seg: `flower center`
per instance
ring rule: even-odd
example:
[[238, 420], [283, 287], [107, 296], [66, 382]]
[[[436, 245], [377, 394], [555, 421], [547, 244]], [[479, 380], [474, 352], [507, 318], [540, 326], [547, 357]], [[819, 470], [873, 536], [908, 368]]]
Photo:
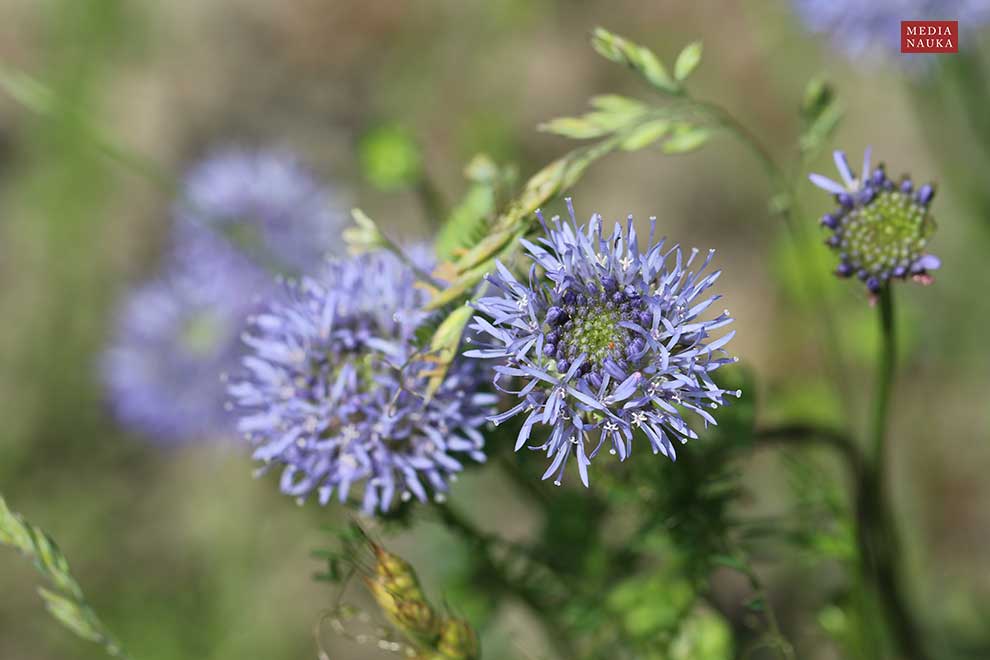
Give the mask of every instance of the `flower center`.
[[224, 338], [226, 327], [221, 318], [216, 314], [205, 311], [188, 318], [183, 323], [180, 334], [180, 341], [183, 348], [191, 355], [197, 358], [202, 358], [213, 354]]
[[580, 309], [575, 309], [571, 318], [565, 325], [563, 341], [568, 353], [574, 355], [586, 354], [589, 361], [600, 363], [607, 357], [613, 354], [620, 346], [624, 347], [629, 330], [619, 327], [620, 315], [618, 310], [602, 303], [592, 303]]
[[622, 364], [629, 356], [630, 350], [636, 350], [636, 334], [621, 325], [625, 321], [643, 325], [647, 320], [644, 316], [645, 305], [638, 295], [630, 295], [611, 287], [603, 287], [598, 293], [581, 293], [567, 292], [559, 304], [548, 311], [547, 319], [549, 330], [545, 336], [545, 355], [557, 360], [557, 371], [565, 372], [573, 361], [581, 355], [586, 355], [582, 375], [601, 365], [608, 358]]
[[916, 203], [909, 194], [898, 191], [883, 191], [870, 203], [854, 210], [845, 218], [837, 233], [840, 239], [839, 248], [848, 254], [853, 268], [865, 270], [876, 275], [898, 267], [906, 268], [922, 254], [933, 231], [935, 224], [926, 207]]

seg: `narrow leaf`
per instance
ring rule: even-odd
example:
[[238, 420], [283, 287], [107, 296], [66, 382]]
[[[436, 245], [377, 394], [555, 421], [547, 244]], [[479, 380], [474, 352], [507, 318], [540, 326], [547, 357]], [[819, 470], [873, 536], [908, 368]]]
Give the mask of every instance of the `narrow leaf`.
[[540, 131], [547, 132], [575, 139], [587, 139], [599, 137], [608, 133], [608, 129], [585, 118], [567, 117], [562, 117], [540, 124], [538, 128]]
[[431, 341], [431, 354], [428, 359], [433, 365], [427, 373], [429, 377], [424, 397], [429, 400], [442, 384], [448, 370], [456, 355], [462, 339], [464, 328], [473, 316], [474, 310], [466, 305], [454, 310], [438, 327]]
[[690, 127], [680, 130], [668, 139], [663, 145], [662, 150], [667, 154], [675, 154], [686, 153], [698, 149], [710, 138], [711, 134], [708, 129], [700, 127]]
[[602, 28], [596, 28], [592, 37], [592, 45], [598, 53], [610, 60], [630, 67], [641, 75], [654, 86], [662, 91], [672, 94], [679, 94], [681, 90], [679, 84], [670, 75], [658, 57], [647, 48], [634, 43]]
[[638, 127], [621, 142], [620, 148], [627, 151], [633, 151], [641, 149], [653, 143], [668, 133], [671, 128], [671, 122], [664, 119], [658, 119], [644, 124]]
[[679, 81], [683, 81], [691, 75], [701, 61], [702, 51], [702, 44], [699, 40], [685, 47], [678, 56], [675, 63], [674, 72], [675, 78]]
[[623, 113], [633, 115], [640, 114], [645, 111], [646, 107], [642, 102], [628, 97], [614, 94], [592, 96], [589, 102], [592, 107], [603, 111], [615, 113]]

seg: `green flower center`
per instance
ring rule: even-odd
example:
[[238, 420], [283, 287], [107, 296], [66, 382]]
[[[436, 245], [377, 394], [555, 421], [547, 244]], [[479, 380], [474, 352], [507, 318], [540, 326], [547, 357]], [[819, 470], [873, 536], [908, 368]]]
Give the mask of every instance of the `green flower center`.
[[853, 266], [875, 274], [901, 266], [905, 268], [922, 255], [929, 239], [935, 228], [935, 222], [928, 212], [927, 207], [917, 204], [910, 195], [899, 191], [883, 191], [872, 202], [849, 213], [840, 231], [842, 251], [848, 253]]
[[628, 334], [628, 330], [619, 326], [621, 320], [619, 311], [613, 306], [598, 303], [590, 305], [579, 315], [572, 319], [571, 324], [564, 337], [564, 344], [578, 355], [586, 353], [589, 361], [599, 364], [619, 347], [625, 345]]
[[183, 325], [180, 335], [181, 345], [192, 355], [196, 357], [204, 357], [213, 353], [216, 349], [224, 335], [225, 325], [216, 314], [205, 312], [188, 318]]

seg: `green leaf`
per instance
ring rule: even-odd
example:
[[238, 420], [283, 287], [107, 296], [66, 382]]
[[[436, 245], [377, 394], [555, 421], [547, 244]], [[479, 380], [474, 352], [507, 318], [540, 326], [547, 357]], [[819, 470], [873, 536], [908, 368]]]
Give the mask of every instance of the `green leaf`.
[[813, 120], [821, 115], [836, 100], [834, 90], [829, 82], [825, 79], [821, 77], [815, 77], [808, 82], [805, 88], [801, 108], [801, 113], [808, 120]]
[[587, 139], [600, 137], [611, 132], [609, 128], [593, 122], [586, 117], [562, 117], [538, 125], [538, 130], [576, 139]]
[[462, 200], [451, 212], [449, 217], [439, 232], [435, 243], [437, 256], [441, 259], [449, 259], [459, 250], [474, 245], [485, 236], [489, 221], [495, 210], [495, 195], [492, 186], [488, 184], [475, 184], [470, 187]]
[[362, 136], [358, 145], [358, 155], [364, 176], [376, 188], [386, 191], [400, 189], [414, 185], [421, 179], [423, 167], [421, 150], [414, 138], [408, 131], [396, 124], [386, 124], [372, 129]]
[[427, 386], [424, 395], [428, 401], [442, 384], [450, 365], [456, 357], [464, 333], [464, 329], [474, 314], [474, 309], [465, 304], [449, 314], [439, 326], [431, 339], [430, 354], [426, 360], [432, 365], [429, 370], [423, 373], [428, 376]]
[[342, 230], [342, 237], [350, 252], [356, 254], [361, 254], [379, 249], [387, 245], [387, 241], [373, 220], [359, 208], [355, 208], [350, 212], [355, 225]]
[[597, 95], [591, 98], [589, 102], [592, 107], [607, 112], [619, 114], [639, 115], [646, 111], [647, 107], [645, 104], [635, 99], [615, 94], [607, 94], [605, 95]]
[[46, 603], [46, 607], [53, 617], [82, 638], [95, 642], [100, 642], [103, 637], [101, 633], [94, 625], [90, 618], [77, 602], [43, 587], [39, 587], [38, 592]]
[[633, 151], [641, 149], [653, 143], [668, 133], [671, 129], [672, 125], [669, 120], [661, 119], [648, 122], [634, 129], [620, 144], [620, 148], [627, 151]]
[[696, 150], [705, 144], [711, 136], [711, 132], [706, 128], [687, 125], [682, 125], [663, 145], [662, 150], [667, 154], [678, 154], [685, 153]]
[[66, 99], [60, 97], [49, 87], [37, 79], [24, 72], [7, 68], [0, 65], [0, 88], [21, 105], [44, 118], [53, 121], [70, 121], [74, 123], [80, 135], [85, 136], [92, 146], [109, 159], [124, 166], [130, 171], [142, 174], [169, 191], [173, 190], [174, 182], [156, 162], [133, 150], [118, 144], [111, 136], [103, 133], [88, 116], [83, 115], [78, 108]]
[[723, 566], [744, 574], [749, 572], [749, 567], [745, 560], [739, 556], [723, 554], [712, 556], [712, 564]]
[[601, 137], [627, 127], [641, 119], [648, 109], [643, 103], [618, 96], [601, 96], [592, 98], [591, 103], [597, 110], [580, 117], [566, 117], [554, 119], [539, 126], [539, 130], [577, 139], [587, 139]]
[[670, 648], [670, 660], [728, 660], [734, 657], [732, 630], [725, 618], [713, 610], [706, 608], [696, 608], [682, 624], [677, 636], [672, 642]]
[[604, 57], [612, 61], [628, 66], [644, 77], [652, 85], [662, 91], [671, 94], [678, 94], [682, 91], [677, 81], [672, 78], [658, 57], [650, 50], [602, 28], [596, 28], [592, 37], [592, 44], [595, 50]]
[[465, 167], [464, 172], [466, 178], [472, 182], [486, 184], [493, 186], [499, 183], [499, 178], [501, 173], [496, 163], [487, 154], [476, 154]]
[[48, 115], [53, 112], [56, 107], [55, 97], [51, 90], [42, 83], [22, 71], [16, 71], [0, 68], [0, 87], [19, 103], [37, 113], [43, 115]]
[[825, 145], [838, 127], [844, 114], [843, 110], [838, 103], [833, 103], [820, 114], [806, 129], [801, 136], [799, 142], [800, 149], [807, 157], [811, 157]]
[[8, 508], [4, 499], [0, 495], [0, 544], [12, 547], [34, 562], [36, 569], [49, 580], [54, 589], [39, 587], [38, 592], [46, 603], [46, 607], [53, 617], [80, 637], [101, 644], [109, 656], [124, 658], [125, 654], [84, 599], [81, 589], [69, 570], [68, 562], [54, 541], [42, 529], [31, 524]]
[[685, 47], [678, 56], [675, 63], [674, 72], [675, 78], [679, 81], [684, 81], [689, 77], [700, 63], [702, 54], [702, 44], [699, 40]]
[[816, 77], [809, 81], [806, 86], [801, 106], [802, 133], [799, 139], [799, 147], [803, 157], [806, 161], [814, 158], [826, 145], [841, 121], [843, 111], [830, 84], [824, 78]]

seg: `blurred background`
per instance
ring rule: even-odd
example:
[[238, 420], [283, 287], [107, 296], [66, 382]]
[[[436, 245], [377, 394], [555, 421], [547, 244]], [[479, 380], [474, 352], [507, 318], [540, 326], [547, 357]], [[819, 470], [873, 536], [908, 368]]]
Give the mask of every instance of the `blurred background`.
[[[986, 346], [990, 299], [987, 143], [970, 108], [989, 82], [976, 71], [984, 60], [975, 34], [966, 68], [953, 61], [917, 65], [871, 53], [849, 57], [823, 35], [811, 32], [786, 0], [740, 2], [528, 1], [450, 2], [189, 0], [149, 4], [119, 0], [0, 0], [0, 63], [7, 79], [40, 81], [50, 93], [40, 114], [6, 92], [0, 98], [0, 489], [11, 506], [56, 536], [95, 607], [137, 658], [316, 658], [313, 629], [339, 593], [311, 576], [322, 567], [309, 553], [331, 541], [318, 527], [345, 519], [340, 507], [295, 506], [271, 477], [253, 479], [249, 450], [226, 442], [157, 443], [116, 423], [97, 369], [122, 298], [157, 271], [167, 247], [176, 182], [198, 158], [222, 146], [290, 149], [334, 190], [341, 210], [358, 204], [395, 237], [410, 241], [431, 235], [431, 204], [453, 204], [465, 190], [464, 165], [478, 152], [517, 166], [523, 179], [573, 145], [535, 129], [542, 120], [582, 112], [590, 95], [612, 92], [650, 98], [636, 78], [597, 56], [587, 42], [598, 24], [673, 58], [688, 40], [704, 40], [704, 60], [692, 83], [696, 95], [726, 105], [785, 162], [793, 162], [800, 101], [806, 80], [822, 72], [835, 84], [846, 112], [835, 142], [856, 162], [868, 144], [890, 172], [938, 182], [934, 252], [944, 260], [934, 287], [898, 286], [902, 366], [894, 400], [892, 457], [897, 511], [904, 521], [915, 591], [933, 623], [959, 637], [984, 633], [990, 616], [990, 480], [990, 353]], [[668, 157], [652, 150], [611, 156], [593, 167], [572, 192], [580, 215], [657, 217], [662, 231], [686, 245], [718, 249], [722, 292], [737, 321], [733, 352], [756, 373], [759, 420], [805, 419], [863, 428], [870, 389], [875, 322], [861, 287], [832, 281], [832, 260], [813, 229], [800, 260], [780, 223], [767, 212], [768, 185], [750, 154], [726, 136], [691, 155]], [[50, 622], [33, 590], [37, 580], [30, 566], [7, 551], [0, 554], [0, 659], [102, 658], [100, 651]], [[766, 576], [800, 658], [839, 658], [814, 612], [830, 576], [782, 556]], [[427, 522], [390, 544], [419, 567], [428, 590], [456, 610], [473, 611], [471, 584], [457, 585], [467, 552], [436, 524]], [[524, 539], [537, 522], [523, 495], [494, 470], [474, 470], [455, 486], [454, 496], [483, 528]], [[483, 632], [485, 657], [553, 658], [544, 634], [522, 607], [509, 606]], [[802, 268], [822, 282], [840, 323], [849, 416], [826, 379], [813, 300], [800, 288]], [[761, 451], [744, 468], [754, 508], [772, 510], [788, 483], [777, 458]], [[813, 228], [830, 201], [809, 184], [801, 186], [802, 220]], [[341, 658], [388, 657], [325, 634], [323, 642]], [[832, 159], [823, 155], [812, 169], [833, 176]]]

